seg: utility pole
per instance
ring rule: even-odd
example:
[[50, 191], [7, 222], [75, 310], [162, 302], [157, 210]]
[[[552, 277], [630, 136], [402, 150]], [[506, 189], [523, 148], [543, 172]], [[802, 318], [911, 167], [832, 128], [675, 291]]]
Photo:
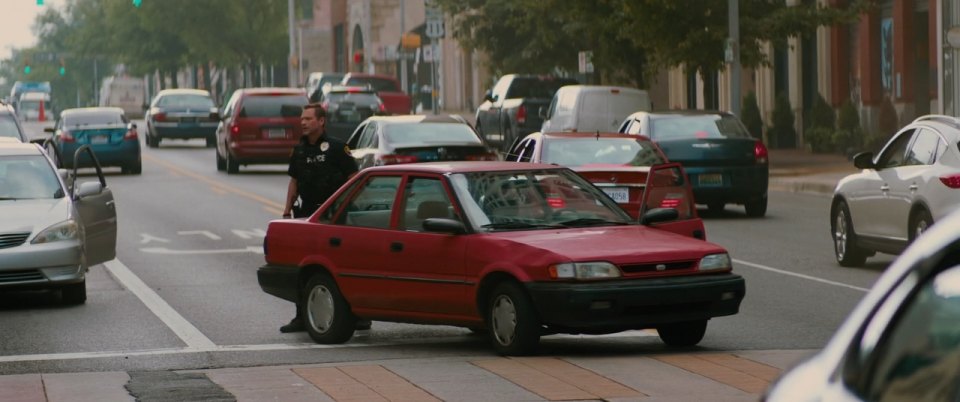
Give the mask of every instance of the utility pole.
[[735, 116], [740, 117], [741, 107], [741, 70], [739, 44], [739, 0], [728, 0], [728, 14], [729, 34], [727, 54], [729, 58], [731, 78], [730, 81], [730, 101], [731, 111]]
[[294, 27], [295, 19], [294, 6], [294, 0], [288, 0], [288, 37], [289, 41], [288, 64], [288, 75], [289, 87], [296, 87], [299, 83], [300, 80], [298, 76], [294, 81], [294, 77], [296, 70], [293, 65], [295, 62], [296, 49], [295, 44], [295, 31]]
[[[401, 42], [399, 53], [401, 68], [401, 85], [403, 93], [408, 93], [408, 86], [406, 50]], [[405, 0], [400, 0], [400, 24], [401, 38], [406, 34], [405, 25]]]

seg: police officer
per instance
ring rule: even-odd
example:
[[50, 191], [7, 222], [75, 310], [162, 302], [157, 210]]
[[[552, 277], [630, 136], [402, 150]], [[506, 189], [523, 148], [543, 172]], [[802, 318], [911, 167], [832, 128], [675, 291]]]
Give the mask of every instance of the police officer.
[[[300, 119], [303, 135], [291, 154], [288, 171], [290, 179], [282, 218], [299, 217], [308, 217], [314, 213], [320, 205], [343, 185], [358, 169], [348, 147], [343, 143], [327, 136], [325, 131], [326, 113], [320, 104], [312, 103], [304, 106]], [[281, 327], [280, 331], [286, 333], [306, 330], [301, 315], [302, 309], [298, 302], [296, 316], [287, 324]], [[361, 321], [357, 326], [361, 329], [369, 328], [368, 322]]]

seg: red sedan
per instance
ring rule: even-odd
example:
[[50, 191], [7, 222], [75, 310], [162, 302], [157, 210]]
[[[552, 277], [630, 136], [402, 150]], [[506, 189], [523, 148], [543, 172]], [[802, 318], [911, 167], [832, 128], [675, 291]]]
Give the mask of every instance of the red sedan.
[[648, 209], [666, 207], [677, 209], [680, 219], [660, 224], [660, 228], [700, 239], [705, 239], [705, 230], [702, 220], [698, 217], [691, 184], [680, 164], [672, 164], [673, 168], [669, 172], [681, 179], [671, 188], [661, 188], [652, 194], [644, 190], [655, 176], [650, 174], [651, 167], [668, 163], [667, 158], [656, 144], [643, 136], [612, 133], [533, 133], [518, 141], [504, 159], [510, 161], [554, 164], [571, 168], [601, 189], [633, 217], [638, 218]]
[[[351, 338], [359, 319], [460, 326], [487, 331], [497, 352], [509, 355], [534, 353], [542, 335], [553, 333], [598, 334], [656, 327], [663, 342], [673, 346], [695, 345], [703, 338], [709, 318], [736, 314], [745, 291], [744, 278], [731, 272], [732, 262], [724, 247], [646, 226], [678, 217], [675, 208], [651, 209], [637, 222], [588, 181], [567, 168], [551, 165], [497, 162], [440, 162], [373, 167], [363, 170], [340, 189], [311, 218], [271, 221], [264, 244], [266, 264], [258, 270], [258, 281], [265, 292], [290, 301], [302, 301], [309, 335], [319, 343], [343, 343]], [[653, 185], [675, 186], [675, 170], [665, 169]]]

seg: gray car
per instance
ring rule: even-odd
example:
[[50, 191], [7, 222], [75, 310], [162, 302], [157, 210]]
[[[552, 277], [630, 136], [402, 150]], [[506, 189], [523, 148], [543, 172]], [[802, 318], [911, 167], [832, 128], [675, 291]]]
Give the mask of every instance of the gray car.
[[[42, 148], [36, 144], [7, 141], [0, 141], [0, 240], [0, 291], [48, 289], [60, 290], [65, 304], [83, 304], [86, 299], [85, 276], [90, 267], [115, 258], [117, 227], [116, 212], [112, 192], [107, 186], [99, 164], [95, 163], [97, 179], [68, 186], [64, 178], [72, 177], [64, 170], [58, 170]], [[96, 160], [92, 150], [87, 146], [79, 148], [73, 158], [86, 157]]]

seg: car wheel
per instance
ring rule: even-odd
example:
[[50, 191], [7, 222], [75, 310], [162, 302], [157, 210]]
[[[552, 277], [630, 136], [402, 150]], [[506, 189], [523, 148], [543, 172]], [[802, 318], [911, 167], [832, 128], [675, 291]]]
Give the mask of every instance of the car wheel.
[[206, 147], [211, 148], [209, 147], [214, 147], [217, 145], [217, 141], [215, 137], [207, 137], [206, 140]]
[[707, 204], [708, 210], [708, 211], [713, 214], [717, 214], [722, 213], [725, 207], [725, 203], [721, 202], [712, 202]]
[[758, 198], [748, 200], [745, 204], [745, 208], [746, 214], [750, 217], [761, 217], [765, 216], [767, 210], [768, 198], [766, 194]]
[[495, 350], [502, 355], [526, 355], [534, 353], [539, 345], [540, 331], [540, 323], [530, 299], [516, 282], [503, 282], [496, 287], [491, 296], [487, 312], [487, 319], [491, 341]]
[[218, 171], [222, 171], [226, 170], [226, 161], [220, 154], [218, 150], [215, 150], [216, 158], [216, 166]]
[[152, 136], [151, 131], [148, 127], [145, 137], [145, 139], [146, 145], [150, 148], [154, 148], [155, 146], [153, 138], [153, 134]]
[[856, 234], [853, 227], [848, 206], [845, 202], [841, 202], [833, 209], [832, 226], [831, 224], [835, 251], [835, 256], [839, 264], [846, 267], [854, 267], [863, 265], [867, 257], [867, 252], [856, 245]]
[[64, 304], [71, 305], [75, 305], [84, 304], [86, 300], [86, 290], [85, 281], [78, 283], [65, 286], [60, 290], [61, 294], [61, 299]]
[[142, 173], [142, 162], [139, 158], [138, 160], [131, 164], [129, 168], [129, 173], [131, 174], [138, 175]]
[[658, 334], [662, 341], [667, 345], [673, 347], [687, 347], [696, 345], [702, 340], [705, 334], [707, 326], [707, 320], [698, 320], [694, 321], [666, 324], [657, 327]]
[[225, 157], [226, 169], [228, 174], [234, 174], [239, 172], [239, 164], [231, 154], [228, 150]]
[[908, 238], [911, 243], [933, 225], [933, 219], [929, 212], [924, 208], [913, 213], [910, 220]]
[[348, 341], [353, 335], [356, 327], [357, 319], [351, 311], [349, 306], [339, 290], [334, 280], [328, 274], [315, 274], [308, 282], [304, 291], [302, 304], [304, 321], [308, 334], [315, 342], [323, 344], [338, 344]]

